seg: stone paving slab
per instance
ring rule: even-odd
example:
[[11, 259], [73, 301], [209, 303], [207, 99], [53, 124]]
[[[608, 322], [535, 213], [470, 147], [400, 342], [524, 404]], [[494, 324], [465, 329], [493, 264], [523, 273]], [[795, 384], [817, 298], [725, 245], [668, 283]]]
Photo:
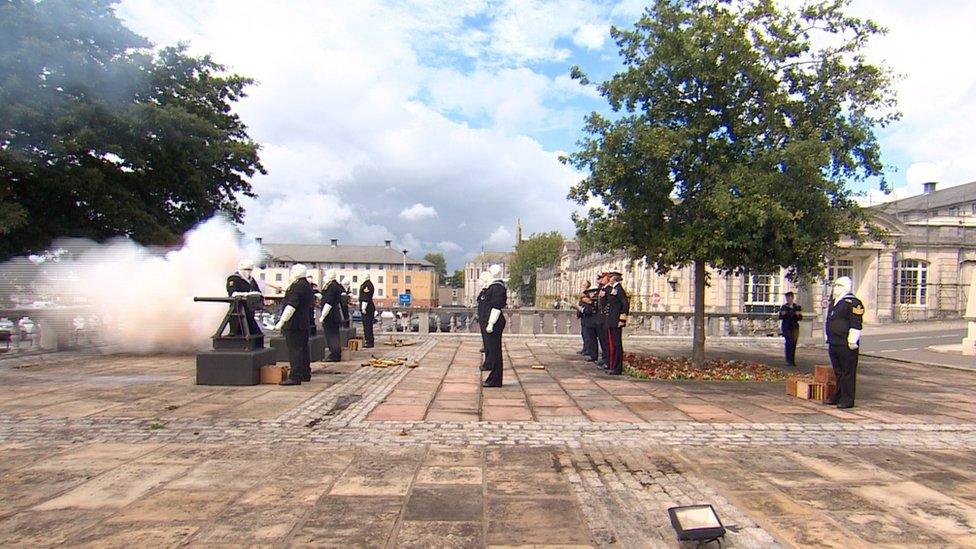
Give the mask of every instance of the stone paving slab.
[[[976, 546], [976, 394], [969, 374], [869, 359], [861, 362], [858, 408], [845, 411], [784, 396], [780, 384], [650, 382], [604, 376], [573, 354], [573, 340], [506, 338], [506, 387], [481, 389], [476, 339], [427, 338], [403, 349], [377, 348], [373, 352], [419, 360], [419, 368], [361, 368], [362, 351], [343, 364], [314, 364], [314, 382], [297, 387], [195, 387], [192, 357], [56, 355], [0, 363], [0, 544], [20, 546], [295, 546], [467, 547], [480, 546], [679, 547], [665, 515], [672, 505], [712, 502], [729, 528], [726, 547]], [[711, 349], [729, 358], [778, 360], [779, 347]], [[826, 358], [804, 348], [800, 363], [805, 371]], [[656, 351], [681, 352], [680, 348], [655, 345]]]

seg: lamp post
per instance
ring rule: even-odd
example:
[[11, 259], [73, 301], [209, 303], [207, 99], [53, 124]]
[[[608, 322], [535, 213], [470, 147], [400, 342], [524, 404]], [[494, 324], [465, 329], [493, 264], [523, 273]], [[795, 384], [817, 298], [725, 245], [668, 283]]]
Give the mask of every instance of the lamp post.
[[402, 250], [403, 256], [403, 293], [406, 293], [406, 255], [408, 252], [407, 248]]

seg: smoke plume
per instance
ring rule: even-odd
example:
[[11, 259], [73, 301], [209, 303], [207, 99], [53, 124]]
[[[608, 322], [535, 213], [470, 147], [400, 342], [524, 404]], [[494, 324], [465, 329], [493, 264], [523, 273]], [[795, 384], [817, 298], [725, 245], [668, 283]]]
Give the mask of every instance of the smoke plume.
[[48, 290], [58, 304], [77, 304], [87, 309], [86, 318], [98, 320], [87, 327], [97, 331], [98, 340], [109, 344], [104, 348], [110, 352], [154, 353], [190, 351], [205, 348], [227, 310], [227, 305], [219, 303], [195, 303], [193, 296], [226, 296], [225, 285], [227, 276], [236, 270], [239, 261], [243, 256], [258, 260], [256, 249], [248, 250], [239, 233], [228, 221], [215, 216], [185, 234], [182, 248], [167, 251], [153, 250], [123, 238], [92, 246], [68, 259], [61, 259], [51, 271], [50, 281], [59, 281]]

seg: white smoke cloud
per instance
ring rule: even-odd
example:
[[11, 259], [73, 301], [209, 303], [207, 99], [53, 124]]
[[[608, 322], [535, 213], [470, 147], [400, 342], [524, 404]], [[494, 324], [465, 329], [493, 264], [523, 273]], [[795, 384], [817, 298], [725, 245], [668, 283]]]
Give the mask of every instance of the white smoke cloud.
[[258, 260], [256, 248], [244, 244], [232, 224], [221, 218], [212, 218], [186, 233], [182, 247], [162, 254], [128, 240], [119, 239], [92, 246], [74, 258], [60, 261], [50, 278], [60, 281], [49, 293], [58, 303], [83, 303], [98, 320], [97, 331], [98, 339], [108, 344], [105, 348], [108, 352], [131, 352], [135, 353], [182, 352], [208, 348], [210, 339], [227, 310], [227, 306], [220, 303], [195, 303], [194, 296], [225, 296], [226, 277], [236, 270], [239, 261], [243, 256]]

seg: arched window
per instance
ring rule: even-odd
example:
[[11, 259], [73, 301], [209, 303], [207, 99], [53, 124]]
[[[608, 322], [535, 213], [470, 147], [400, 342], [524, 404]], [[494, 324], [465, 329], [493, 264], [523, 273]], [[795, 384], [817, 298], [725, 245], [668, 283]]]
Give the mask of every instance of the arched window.
[[919, 260], [903, 260], [898, 263], [896, 277], [895, 295], [898, 305], [926, 305], [927, 275], [927, 263]]

